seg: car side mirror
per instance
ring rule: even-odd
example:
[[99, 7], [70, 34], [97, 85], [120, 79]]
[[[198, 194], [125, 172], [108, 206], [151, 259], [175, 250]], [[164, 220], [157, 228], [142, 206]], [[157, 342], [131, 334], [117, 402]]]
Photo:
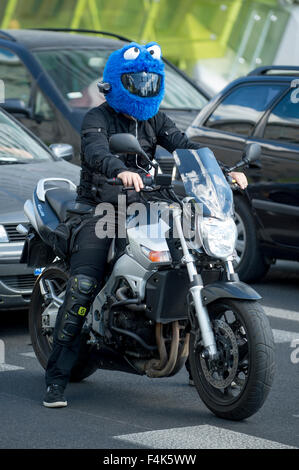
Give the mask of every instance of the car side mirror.
[[4, 103], [0, 104], [2, 108], [9, 113], [14, 114], [20, 114], [24, 115], [29, 118], [31, 117], [31, 110], [27, 108], [23, 100], [17, 99], [6, 99]]
[[72, 145], [64, 143], [54, 143], [56, 144], [51, 144], [49, 147], [53, 154], [57, 159], [62, 159], [68, 161], [72, 160], [74, 156], [74, 149]]
[[259, 144], [255, 143], [249, 143], [245, 148], [244, 155], [243, 153], [242, 159], [245, 163], [246, 165], [251, 163], [255, 161], [260, 159], [261, 155], [261, 147]]

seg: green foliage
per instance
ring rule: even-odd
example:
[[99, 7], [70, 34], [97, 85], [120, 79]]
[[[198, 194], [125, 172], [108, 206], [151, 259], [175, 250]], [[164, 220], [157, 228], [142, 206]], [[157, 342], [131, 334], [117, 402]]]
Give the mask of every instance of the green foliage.
[[[264, 34], [266, 47], [260, 48], [262, 62], [269, 63], [273, 58], [288, 19], [288, 12], [275, 0], [115, 0], [0, 0], [0, 18], [2, 28], [61, 27], [96, 29], [117, 33], [139, 42], [158, 41], [161, 45], [165, 56], [190, 72], [199, 59], [224, 57], [229, 48], [238, 54], [244, 33], [255, 13], [261, 18], [254, 24], [242, 55], [249, 64], [255, 60], [256, 46]], [[269, 14], [275, 14], [277, 21], [273, 21], [269, 27]]]

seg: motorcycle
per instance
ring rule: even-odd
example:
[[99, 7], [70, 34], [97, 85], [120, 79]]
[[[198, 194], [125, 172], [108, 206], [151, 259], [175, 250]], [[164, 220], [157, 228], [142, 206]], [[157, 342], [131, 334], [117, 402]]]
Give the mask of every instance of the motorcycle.
[[[197, 150], [178, 149], [173, 153], [172, 174], [165, 159], [153, 164], [154, 174], [144, 176], [144, 187], [140, 194], [146, 204], [159, 205], [157, 222], [132, 227], [132, 214], [127, 220], [126, 237], [120, 245], [113, 238], [108, 256], [106, 276], [89, 312], [82, 330], [79, 357], [72, 371], [71, 380], [81, 381], [99, 369], [115, 370], [155, 378], [171, 377], [179, 372], [188, 358], [194, 384], [201, 400], [218, 417], [233, 420], [242, 420], [256, 413], [263, 404], [271, 388], [275, 367], [273, 335], [267, 318], [259, 302], [261, 297], [253, 288], [241, 282], [234, 270], [236, 231], [233, 208], [233, 182], [227, 173], [237, 168], [244, 167], [261, 155], [258, 144], [249, 144], [241, 161], [233, 167], [221, 170], [211, 150], [204, 148]], [[41, 365], [45, 368], [52, 346], [54, 328], [58, 309], [62, 304], [69, 274], [67, 257], [57, 250], [53, 241], [68, 213], [74, 211], [76, 194], [75, 185], [68, 180], [44, 179], [39, 181], [31, 200], [26, 201], [24, 209], [30, 223], [18, 229], [27, 236], [21, 260], [30, 266], [43, 267], [34, 285], [29, 314], [29, 328], [34, 351]], [[127, 134], [116, 134], [110, 138], [110, 151], [147, 156], [134, 136]], [[123, 184], [116, 178], [105, 180], [111, 184]], [[155, 236], [147, 235], [154, 225]], [[168, 213], [167, 223], [162, 217]]]

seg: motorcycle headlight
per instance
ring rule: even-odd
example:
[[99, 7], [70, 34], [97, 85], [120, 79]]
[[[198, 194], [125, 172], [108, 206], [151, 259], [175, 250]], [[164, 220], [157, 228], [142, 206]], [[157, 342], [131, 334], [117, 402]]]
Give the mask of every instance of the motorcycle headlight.
[[0, 225], [0, 243], [10, 242], [9, 241], [8, 236], [4, 226], [2, 225]]
[[221, 259], [225, 259], [233, 254], [237, 237], [237, 231], [235, 223], [232, 218], [228, 218], [225, 220], [221, 220], [214, 218], [204, 218], [201, 222], [200, 229], [204, 248], [208, 255]]

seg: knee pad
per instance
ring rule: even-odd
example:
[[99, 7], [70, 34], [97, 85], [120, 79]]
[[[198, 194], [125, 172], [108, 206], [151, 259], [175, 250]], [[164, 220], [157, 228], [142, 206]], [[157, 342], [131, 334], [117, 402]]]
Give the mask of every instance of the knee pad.
[[96, 291], [98, 284], [96, 279], [85, 275], [77, 275], [71, 277], [68, 282], [64, 302], [59, 311], [59, 321], [58, 319], [56, 338], [61, 344], [70, 344], [77, 337], [81, 330], [91, 305], [94, 300]]

